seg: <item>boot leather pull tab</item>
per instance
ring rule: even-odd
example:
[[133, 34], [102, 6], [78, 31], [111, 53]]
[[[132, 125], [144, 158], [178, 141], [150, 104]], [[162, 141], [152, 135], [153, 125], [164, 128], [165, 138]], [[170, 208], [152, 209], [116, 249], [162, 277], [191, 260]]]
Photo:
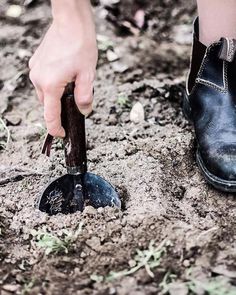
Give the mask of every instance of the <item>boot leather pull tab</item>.
[[219, 58], [225, 61], [229, 62], [233, 62], [236, 52], [236, 41], [235, 39], [223, 38], [221, 40], [222, 44], [221, 49], [219, 54]]
[[42, 149], [42, 154], [44, 154], [49, 157], [50, 156], [51, 148], [53, 141], [53, 136], [49, 134], [48, 133], [44, 141], [44, 143]]

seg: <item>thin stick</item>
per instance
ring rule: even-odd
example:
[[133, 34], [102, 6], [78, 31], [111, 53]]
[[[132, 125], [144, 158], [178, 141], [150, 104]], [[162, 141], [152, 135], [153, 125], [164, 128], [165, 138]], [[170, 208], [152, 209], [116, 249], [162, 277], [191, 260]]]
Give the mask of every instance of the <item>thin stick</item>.
[[0, 122], [3, 127], [6, 131], [7, 132], [7, 136], [6, 149], [8, 145], [10, 140], [10, 132], [2, 118], [0, 116]]

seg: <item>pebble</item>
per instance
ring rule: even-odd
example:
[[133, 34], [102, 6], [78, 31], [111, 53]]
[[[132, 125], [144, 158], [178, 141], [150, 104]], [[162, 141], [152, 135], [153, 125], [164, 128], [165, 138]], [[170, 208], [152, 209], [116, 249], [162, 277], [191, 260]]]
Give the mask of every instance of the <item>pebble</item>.
[[6, 16], [14, 18], [18, 18], [22, 13], [22, 9], [20, 5], [10, 5], [7, 11], [6, 12]]
[[104, 208], [100, 207], [97, 209], [97, 213], [102, 214], [104, 212]]
[[128, 263], [131, 268], [135, 267], [136, 265], [136, 261], [134, 260], [129, 260]]
[[21, 118], [19, 116], [12, 114], [7, 114], [6, 116], [5, 114], [5, 118], [7, 121], [7, 125], [14, 126], [18, 126], [21, 122]]
[[19, 289], [19, 285], [15, 285], [7, 284], [2, 286], [3, 290], [14, 293], [15, 292]]
[[86, 244], [92, 249], [96, 251], [100, 247], [101, 243], [99, 238], [94, 236], [95, 237], [93, 237], [86, 241]]
[[84, 252], [81, 252], [80, 257], [82, 258], [84, 258], [88, 255]]
[[84, 214], [91, 215], [96, 215], [97, 214], [97, 210], [91, 206], [86, 206], [83, 212]]
[[188, 295], [189, 291], [188, 287], [183, 283], [178, 282], [174, 282], [169, 285], [169, 294], [172, 295]]
[[183, 262], [183, 266], [187, 268], [190, 266], [190, 261], [188, 260], [184, 260]]
[[145, 118], [144, 108], [142, 104], [139, 102], [137, 102], [132, 108], [130, 114], [130, 121], [136, 124], [144, 122]]
[[112, 114], [110, 115], [109, 116], [108, 121], [109, 125], [116, 125], [118, 122], [116, 114]]
[[115, 51], [109, 49], [106, 54], [107, 56], [108, 61], [111, 62], [117, 61], [119, 58], [119, 56], [115, 53], [117, 52], [113, 52]]
[[109, 295], [113, 295], [117, 294], [117, 292], [115, 288], [113, 287], [112, 286], [109, 290]]

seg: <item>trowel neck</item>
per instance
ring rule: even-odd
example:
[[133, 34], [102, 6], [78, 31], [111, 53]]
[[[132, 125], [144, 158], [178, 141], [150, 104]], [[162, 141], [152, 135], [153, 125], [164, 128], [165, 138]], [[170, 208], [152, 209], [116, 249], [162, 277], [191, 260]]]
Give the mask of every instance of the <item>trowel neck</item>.
[[67, 166], [67, 173], [71, 175], [78, 175], [85, 174], [87, 171], [87, 162], [85, 162], [80, 165], [82, 166], [72, 167]]

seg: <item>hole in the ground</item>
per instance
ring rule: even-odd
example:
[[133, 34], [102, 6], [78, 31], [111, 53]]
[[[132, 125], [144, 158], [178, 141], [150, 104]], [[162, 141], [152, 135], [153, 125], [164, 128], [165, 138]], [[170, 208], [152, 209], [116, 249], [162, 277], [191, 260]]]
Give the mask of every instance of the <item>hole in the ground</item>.
[[127, 188], [124, 186], [119, 186], [117, 187], [116, 188], [121, 200], [121, 209], [122, 211], [126, 211], [127, 209], [127, 204], [130, 198]]

